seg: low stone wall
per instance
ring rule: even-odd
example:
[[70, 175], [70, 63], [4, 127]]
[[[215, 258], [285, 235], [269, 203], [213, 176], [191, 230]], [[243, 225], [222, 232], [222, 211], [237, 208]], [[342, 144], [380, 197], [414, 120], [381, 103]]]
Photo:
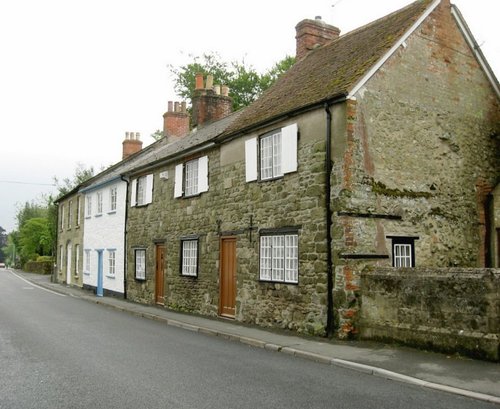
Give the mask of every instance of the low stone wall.
[[359, 323], [360, 337], [366, 339], [401, 342], [408, 345], [451, 353], [459, 353], [482, 359], [500, 361], [500, 269], [422, 268], [407, 269], [379, 268], [364, 271], [361, 276], [361, 311]]

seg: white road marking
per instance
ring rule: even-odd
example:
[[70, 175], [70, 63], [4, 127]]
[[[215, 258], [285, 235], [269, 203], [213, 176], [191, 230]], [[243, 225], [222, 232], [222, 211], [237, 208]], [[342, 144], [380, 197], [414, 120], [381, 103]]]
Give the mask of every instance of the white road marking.
[[15, 273], [11, 271], [9, 272], [21, 280], [27, 283], [32, 286], [43, 290], [56, 295], [60, 296], [65, 297], [66, 295], [58, 293], [49, 289], [47, 289], [45, 288], [32, 283]]

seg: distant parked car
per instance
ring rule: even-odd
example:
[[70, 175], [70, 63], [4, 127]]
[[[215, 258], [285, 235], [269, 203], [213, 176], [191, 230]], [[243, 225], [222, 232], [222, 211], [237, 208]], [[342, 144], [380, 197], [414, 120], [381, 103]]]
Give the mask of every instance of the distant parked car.
[[6, 267], [5, 263], [0, 263], [0, 268], [6, 268]]

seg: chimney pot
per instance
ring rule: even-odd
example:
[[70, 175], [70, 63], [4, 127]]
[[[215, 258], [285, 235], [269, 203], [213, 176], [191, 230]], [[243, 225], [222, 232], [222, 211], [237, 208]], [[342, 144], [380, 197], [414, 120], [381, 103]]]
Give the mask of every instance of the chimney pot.
[[176, 101], [174, 104], [174, 112], [180, 112], [179, 107], [179, 102]]
[[209, 74], [208, 76], [207, 74], [206, 84], [205, 88], [211, 90], [213, 89], [213, 75]]
[[322, 17], [320, 16], [315, 16], [315, 20], [322, 20]]
[[213, 87], [215, 88], [213, 88], [216, 95], [220, 95], [221, 91], [221, 86], [218, 84]]
[[168, 101], [168, 108], [167, 112], [172, 112], [173, 110], [173, 103], [172, 101]]
[[195, 88], [196, 90], [203, 89], [204, 87], [203, 81], [204, 83], [203, 77], [203, 73], [197, 73], [195, 77]]
[[125, 132], [125, 140], [129, 140], [129, 132]]
[[140, 132], [136, 132], [135, 135], [135, 139], [138, 141], [140, 141]]
[[224, 96], [228, 96], [229, 94], [229, 87], [225, 85], [222, 85], [221, 90], [222, 95]]
[[186, 107], [186, 103], [187, 102], [183, 101], [181, 103], [181, 112], [185, 114], [187, 111]]

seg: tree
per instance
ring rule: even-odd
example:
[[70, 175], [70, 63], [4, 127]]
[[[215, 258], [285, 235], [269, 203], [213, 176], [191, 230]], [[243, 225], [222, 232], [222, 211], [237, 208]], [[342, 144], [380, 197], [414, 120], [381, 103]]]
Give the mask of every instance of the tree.
[[93, 177], [95, 172], [93, 167], [86, 168], [84, 164], [78, 162], [73, 178], [74, 179], [66, 178], [61, 181], [56, 177], [54, 177], [54, 181], [58, 190], [58, 197], [62, 196], [66, 194], [82, 183], [88, 180]]
[[223, 62], [218, 54], [214, 53], [208, 53], [201, 56], [189, 56], [194, 59], [191, 63], [178, 67], [169, 66], [171, 73], [174, 77], [174, 88], [178, 95], [184, 99], [189, 100], [193, 94], [195, 87], [195, 76], [197, 73], [210, 74], [214, 76], [214, 84], [226, 85], [230, 88], [233, 101], [233, 108], [235, 111], [251, 103], [276, 81], [279, 76], [288, 70], [295, 63], [295, 58], [288, 56], [277, 63], [263, 74], [259, 74], [251, 65], [247, 65], [244, 60], [241, 61]]
[[52, 249], [52, 245], [49, 228], [49, 221], [46, 217], [30, 218], [21, 228], [19, 232], [19, 242], [20, 246], [19, 253], [23, 265], [26, 261], [35, 260], [39, 256], [44, 256], [51, 255]]
[[7, 237], [6, 230], [2, 227], [0, 225], [0, 262], [5, 263], [5, 254], [4, 249], [7, 245]]

